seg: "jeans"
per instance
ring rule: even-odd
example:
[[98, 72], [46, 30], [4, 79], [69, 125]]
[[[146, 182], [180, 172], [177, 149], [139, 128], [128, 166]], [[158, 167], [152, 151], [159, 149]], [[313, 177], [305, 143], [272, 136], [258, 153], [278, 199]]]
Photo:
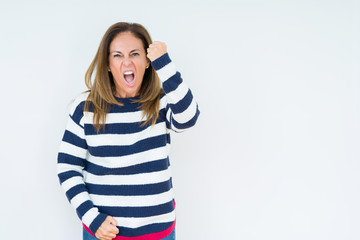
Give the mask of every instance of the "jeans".
[[[90, 234], [84, 229], [83, 230], [83, 240], [98, 240], [98, 239]], [[175, 240], [175, 228], [172, 233], [168, 236], [160, 240]]]

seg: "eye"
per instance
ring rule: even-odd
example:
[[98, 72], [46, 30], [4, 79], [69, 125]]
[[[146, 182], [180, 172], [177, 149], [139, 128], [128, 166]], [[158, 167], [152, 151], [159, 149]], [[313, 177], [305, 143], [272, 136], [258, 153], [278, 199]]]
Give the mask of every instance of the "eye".
[[132, 56], [139, 56], [139, 53], [133, 53]]
[[112, 56], [115, 58], [120, 57], [122, 56], [120, 54], [116, 54]]

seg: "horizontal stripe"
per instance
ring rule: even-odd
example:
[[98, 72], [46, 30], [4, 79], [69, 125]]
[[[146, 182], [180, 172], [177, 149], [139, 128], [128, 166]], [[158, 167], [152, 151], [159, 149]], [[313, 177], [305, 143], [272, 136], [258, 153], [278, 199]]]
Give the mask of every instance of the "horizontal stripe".
[[[179, 87], [179, 86], [184, 84], [180, 73], [178, 72], [172, 72], [173, 75], [165, 81], [164, 81], [162, 85], [165, 92], [166, 92], [166, 96], [171, 93], [176, 94], [177, 90], [180, 90], [185, 88], [187, 91], [187, 88], [185, 87]], [[173, 97], [169, 99], [172, 99], [173, 101], [177, 101], [180, 99], [174, 100], [177, 99]]]
[[181, 130], [189, 128], [195, 125], [195, 124], [197, 120], [199, 115], [199, 111], [197, 111], [197, 114], [191, 119], [189, 121], [185, 123], [177, 123], [174, 119], [173, 122], [172, 121], [173, 125], [176, 129], [177, 129]]
[[[127, 228], [138, 228], [152, 224], [161, 223], [169, 223], [175, 221], [175, 210], [170, 213], [164, 214], [156, 216], [144, 218], [127, 218], [115, 217], [113, 218], [117, 221], [118, 225]], [[137, 229], [133, 231], [137, 232], [139, 230]]]
[[72, 155], [60, 152], [58, 154], [58, 163], [64, 163], [78, 166], [83, 167], [86, 160], [82, 158], [77, 157]]
[[72, 156], [76, 157], [85, 159], [87, 154], [87, 149], [81, 148], [72, 144], [65, 142], [62, 141], [60, 145], [59, 153], [65, 153], [70, 155], [74, 155]]
[[184, 112], [190, 105], [193, 100], [193, 98], [192, 94], [190, 90], [188, 90], [188, 91], [184, 98], [183, 98], [175, 104], [169, 104], [170, 107], [173, 113], [176, 114]]
[[[100, 226], [103, 222], [107, 216], [107, 215], [99, 213], [98, 209], [94, 207], [95, 208], [92, 208], [83, 215], [81, 219], [84, 224], [86, 224], [86, 226], [89, 226], [92, 231], [96, 231]], [[101, 220], [101, 224], [100, 222]]]
[[151, 195], [143, 196], [104, 196], [100, 195], [90, 194], [90, 197], [95, 205], [110, 206], [117, 207], [115, 206], [130, 207], [153, 206], [165, 203], [174, 199], [174, 193], [172, 188], [168, 191], [163, 193]]
[[197, 103], [193, 100], [190, 105], [186, 110], [182, 112], [177, 114], [173, 114], [172, 116], [176, 121], [178, 123], [185, 123], [192, 119], [194, 116], [198, 114], [198, 108]]
[[169, 161], [168, 158], [164, 158], [166, 159], [162, 159], [155, 161], [148, 162], [127, 167], [119, 168], [108, 168], [88, 162], [85, 170], [89, 173], [96, 175], [129, 175], [142, 173], [146, 173], [162, 171], [167, 169], [169, 165]]
[[166, 158], [168, 155], [167, 146], [163, 146], [163, 147], [156, 148], [141, 152], [137, 153], [135, 153], [123, 156], [107, 157], [102, 157], [92, 156], [91, 153], [88, 157], [88, 161], [94, 164], [101, 165], [108, 168], [117, 168], [130, 166], [160, 159]]
[[76, 209], [77, 208], [84, 202], [88, 200], [90, 200], [90, 198], [88, 192], [82, 192], [73, 197], [70, 201], [71, 205]]
[[82, 126], [84, 125], [81, 126], [81, 123], [79, 126], [79, 123], [75, 123], [74, 121], [75, 120], [70, 117], [69, 116], [67, 123], [66, 130], [67, 130], [78, 136], [82, 138], [84, 138], [84, 130]]
[[[90, 227], [90, 229], [94, 232], [96, 232], [108, 216], [105, 214], [99, 213], [96, 217], [91, 223], [89, 227]], [[91, 208], [91, 210], [89, 212], [93, 210]]]
[[84, 126], [86, 135], [93, 135], [110, 133], [113, 134], [127, 134], [139, 132], [145, 129], [147, 127], [141, 127], [142, 122], [136, 122], [134, 123], [117, 123], [107, 124], [104, 126], [106, 127], [101, 129], [99, 133], [98, 134], [96, 128], [94, 128], [93, 124], [85, 124]]
[[139, 218], [150, 217], [162, 214], [171, 213], [174, 209], [174, 204], [172, 199], [171, 201], [170, 201], [166, 203], [154, 206], [142, 207], [115, 207], [101, 206], [97, 206], [100, 212], [110, 215], [114, 217], [130, 217]]
[[121, 99], [119, 98], [115, 98], [124, 106], [121, 106], [113, 104], [110, 105], [109, 113], [121, 113], [132, 112], [138, 112], [142, 104], [133, 102], [134, 99], [139, 99], [137, 98], [125, 98]]
[[77, 171], [72, 170], [70, 171], [63, 172], [58, 174], [58, 176], [60, 183], [62, 183], [67, 180], [73, 177], [78, 177], [76, 176], [82, 177], [82, 174], [81, 173]]
[[[106, 118], [106, 124], [117, 123], [136, 123], [141, 122], [145, 120], [143, 117], [143, 112], [140, 110], [138, 110], [134, 112], [124, 112], [118, 113], [120, 112], [115, 112], [111, 113], [111, 112], [107, 113]], [[86, 112], [83, 121], [86, 124], [93, 124], [93, 119], [94, 113], [92, 112]], [[160, 114], [165, 111], [166, 104], [167, 104], [164, 100], [160, 101], [160, 106], [159, 110]]]
[[[172, 84], [178, 87], [177, 88], [172, 90], [171, 92], [167, 92], [166, 95], [169, 104], [175, 104], [180, 100], [184, 98], [187, 94], [189, 90], [185, 84], [186, 83], [182, 83], [178, 85], [176, 84]], [[170, 79], [166, 81], [171, 81], [171, 79]], [[176, 77], [176, 75], [172, 76], [175, 77]]]
[[118, 145], [119, 146], [130, 145], [134, 144], [140, 140], [161, 135], [164, 134], [164, 130], [165, 126], [163, 121], [162, 123], [158, 123], [154, 126], [148, 126], [140, 131], [138, 132], [126, 134], [108, 134], [88, 135], [87, 138], [87, 143], [90, 147], [94, 147], [107, 145], [110, 146], [114, 146]]
[[[139, 110], [135, 112], [114, 113], [108, 113], [106, 116], [106, 122], [107, 124], [116, 123], [132, 123], [136, 122], [143, 121], [142, 116], [142, 111]], [[92, 124], [93, 122], [93, 116], [94, 116], [93, 112], [87, 112], [85, 117], [84, 119], [84, 123], [87, 124]]]
[[85, 140], [86, 139], [83, 139], [71, 132], [67, 130], [66, 129], [62, 140], [63, 142], [67, 142], [74, 145], [79, 147], [82, 148], [86, 149], [87, 148], [87, 144]]
[[160, 183], [141, 185], [103, 185], [86, 183], [86, 187], [87, 187], [89, 193], [93, 194], [104, 195], [110, 195], [133, 196], [139, 196], [157, 194], [169, 191], [172, 188], [171, 179], [168, 180]]
[[94, 184], [107, 185], [117, 185], [121, 184], [126, 185], [140, 185], [152, 183], [158, 183], [163, 182], [167, 180], [171, 177], [171, 167], [168, 167], [168, 169], [163, 171], [147, 173], [140, 174], [126, 175], [96, 175], [89, 173], [85, 171], [83, 173], [86, 183]]
[[70, 200], [74, 197], [80, 193], [85, 192], [87, 192], [87, 190], [84, 183], [80, 183], [82, 184], [79, 184], [69, 189], [66, 193], [67, 198]]
[[62, 186], [65, 192], [66, 192], [71, 188], [75, 186], [80, 184], [84, 184], [84, 181], [82, 175], [80, 176], [74, 176], [68, 179], [62, 183]]
[[152, 67], [157, 71], [165, 66], [169, 63], [171, 62], [171, 61], [170, 57], [168, 53], [166, 53], [164, 54], [158, 58], [151, 62]]
[[100, 157], [121, 156], [137, 153], [164, 146], [166, 146], [167, 142], [167, 137], [165, 133], [164, 135], [156, 136], [141, 140], [134, 144], [130, 146], [108, 146], [90, 147], [88, 148], [91, 155]]
[[[162, 83], [166, 82], [169, 79], [174, 75], [177, 73], [175, 65], [173, 62], [170, 62], [162, 68], [157, 71], [157, 75], [158, 75]], [[167, 92], [165, 88], [164, 90], [166, 92]], [[177, 78], [180, 79], [182, 78]], [[163, 86], [164, 88], [164, 85]]]
[[93, 205], [91, 201], [89, 200], [84, 202], [76, 209], [78, 215], [80, 218], [81, 219], [83, 215], [87, 212], [92, 208], [93, 208]]
[[75, 165], [64, 163], [58, 163], [57, 166], [57, 172], [59, 176], [62, 173], [73, 171], [77, 172], [82, 175], [83, 168], [84, 167]]

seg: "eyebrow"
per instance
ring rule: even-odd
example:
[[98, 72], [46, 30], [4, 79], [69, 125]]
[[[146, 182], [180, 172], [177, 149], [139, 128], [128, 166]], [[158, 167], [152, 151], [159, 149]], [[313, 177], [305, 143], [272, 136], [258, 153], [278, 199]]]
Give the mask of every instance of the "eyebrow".
[[[117, 50], [113, 51], [109, 53], [121, 53], [122, 55], [122, 52]], [[129, 52], [131, 53], [137, 51], [142, 51], [139, 49], [134, 49]]]

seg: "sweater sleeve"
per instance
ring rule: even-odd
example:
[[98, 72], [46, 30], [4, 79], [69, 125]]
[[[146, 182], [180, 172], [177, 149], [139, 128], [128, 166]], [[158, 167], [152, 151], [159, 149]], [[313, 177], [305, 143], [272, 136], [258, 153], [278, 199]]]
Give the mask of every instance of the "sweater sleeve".
[[156, 71], [159, 77], [163, 87], [167, 101], [167, 112], [166, 117], [168, 122], [171, 129], [177, 132], [183, 131], [194, 126], [197, 120], [200, 113], [198, 106], [193, 96], [191, 91], [183, 81], [180, 73], [176, 69], [174, 64], [169, 57], [168, 52], [151, 63], [153, 67]]
[[82, 122], [84, 101], [77, 99], [74, 102], [70, 110], [65, 131], [61, 142], [58, 157], [57, 172], [60, 183], [69, 201], [77, 213], [81, 221], [95, 234], [97, 230], [104, 221], [107, 215], [99, 212], [98, 208], [96, 208], [91, 200], [84, 181], [83, 178], [83, 171], [86, 161], [86, 155], [88, 154], [87, 145], [85, 138], [84, 129]]

